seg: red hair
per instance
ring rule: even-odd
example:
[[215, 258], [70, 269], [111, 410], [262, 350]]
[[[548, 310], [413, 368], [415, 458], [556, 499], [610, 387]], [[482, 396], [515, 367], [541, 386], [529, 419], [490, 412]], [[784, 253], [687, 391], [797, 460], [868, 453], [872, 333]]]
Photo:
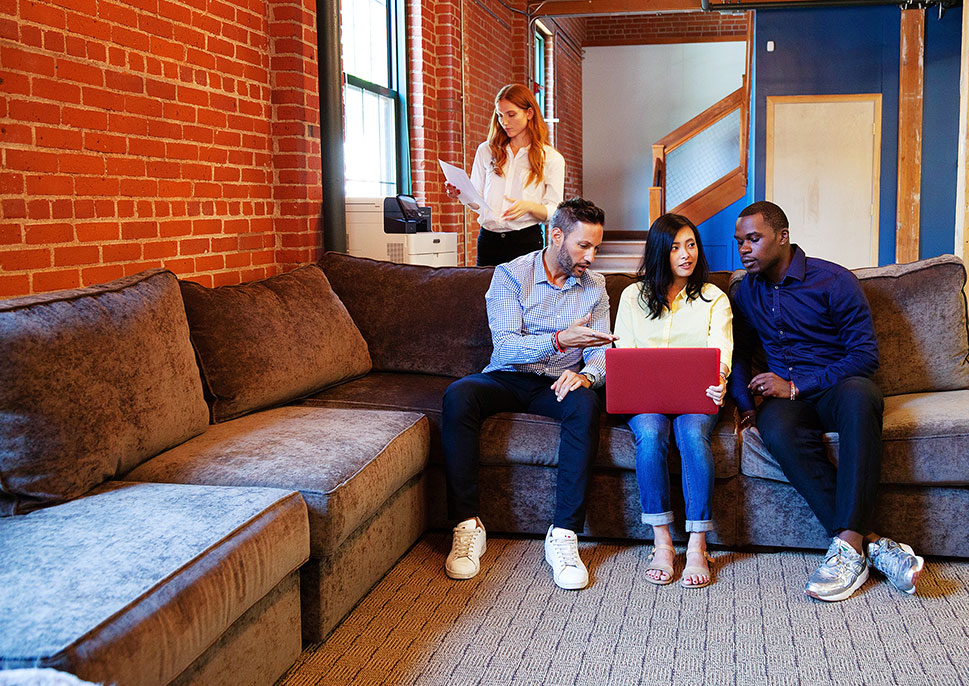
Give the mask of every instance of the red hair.
[[[502, 87], [495, 98], [495, 105], [504, 100], [525, 111], [531, 109], [534, 113], [527, 126], [531, 141], [528, 155], [530, 168], [530, 172], [526, 180], [526, 185], [537, 183], [544, 178], [545, 146], [550, 144], [549, 132], [536, 100], [531, 90], [522, 84], [510, 84]], [[492, 157], [491, 167], [497, 176], [503, 176], [502, 170], [507, 158], [506, 147], [511, 140], [498, 121], [497, 111], [492, 117], [489, 127], [488, 142]]]

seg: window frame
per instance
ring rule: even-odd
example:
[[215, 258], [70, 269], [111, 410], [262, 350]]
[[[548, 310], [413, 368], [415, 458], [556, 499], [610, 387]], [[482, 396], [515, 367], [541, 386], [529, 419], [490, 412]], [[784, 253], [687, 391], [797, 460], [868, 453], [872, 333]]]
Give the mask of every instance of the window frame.
[[[347, 85], [393, 100], [396, 125], [395, 138], [396, 166], [396, 185], [398, 194], [411, 194], [412, 186], [407, 96], [406, 91], [406, 37], [405, 20], [406, 0], [386, 0], [387, 8], [387, 29], [388, 43], [387, 50], [389, 87], [374, 83], [347, 72], [343, 63], [343, 84], [342, 93], [345, 100], [341, 103], [345, 122], [346, 114], [345, 94]], [[341, 36], [341, 54], [343, 49], [343, 40]], [[345, 2], [354, 0], [341, 0], [341, 5]]]

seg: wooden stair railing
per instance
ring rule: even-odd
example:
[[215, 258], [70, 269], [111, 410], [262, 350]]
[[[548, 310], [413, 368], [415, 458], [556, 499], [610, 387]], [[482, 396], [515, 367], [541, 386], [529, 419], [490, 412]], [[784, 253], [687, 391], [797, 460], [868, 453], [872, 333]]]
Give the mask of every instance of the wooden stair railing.
[[[745, 195], [747, 180], [747, 142], [749, 101], [745, 75], [745, 84], [741, 87], [655, 143], [652, 147], [653, 157], [653, 184], [649, 192], [649, 216], [650, 224], [667, 211], [687, 216], [696, 226]], [[740, 110], [740, 140], [738, 166], [673, 208], [666, 209], [666, 159], [668, 154], [715, 124], [738, 109]]]

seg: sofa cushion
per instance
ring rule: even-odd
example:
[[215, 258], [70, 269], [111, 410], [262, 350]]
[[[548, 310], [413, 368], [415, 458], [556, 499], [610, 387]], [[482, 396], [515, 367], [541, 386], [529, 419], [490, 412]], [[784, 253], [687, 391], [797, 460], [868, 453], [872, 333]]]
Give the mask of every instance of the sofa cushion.
[[202, 432], [207, 424], [207, 410], [176, 277], [166, 270], [152, 270], [97, 286], [0, 301], [0, 447], [0, 514], [11, 514], [76, 497], [166, 449]]
[[492, 343], [486, 315], [485, 294], [491, 282], [493, 267], [431, 267], [397, 264], [327, 252], [320, 262], [335, 291], [343, 301], [367, 342], [375, 371], [418, 372], [458, 377], [482, 371], [491, 358]]
[[261, 412], [211, 427], [205, 434], [157, 457], [127, 475], [128, 480], [234, 486], [264, 486], [299, 489], [309, 508], [312, 557], [317, 558], [331, 553], [409, 479], [425, 469], [428, 451], [427, 419], [417, 413], [290, 406]]
[[969, 337], [966, 298], [963, 288], [966, 283], [966, 270], [960, 259], [951, 254], [910, 263], [854, 270], [871, 306], [876, 334], [879, 342], [880, 366], [873, 378], [886, 396], [911, 393], [965, 389], [969, 388]]
[[209, 647], [237, 619], [308, 558], [308, 531], [305, 505], [297, 493], [287, 490], [110, 482], [83, 498], [28, 514], [0, 519], [0, 614], [5, 623], [0, 635], [0, 669], [27, 666], [52, 667], [78, 674], [89, 680], [123, 684], [168, 684]]
[[188, 281], [180, 281], [193, 342], [199, 357], [202, 373], [210, 399], [213, 422], [222, 422], [256, 410], [280, 404], [333, 384], [366, 374], [372, 368], [367, 346], [339, 298], [335, 295], [322, 271], [314, 264], [259, 281], [210, 289]]
[[[300, 402], [314, 406], [416, 411], [426, 414], [430, 425], [431, 462], [443, 463], [440, 436], [440, 418], [443, 394], [447, 387], [455, 379], [413, 374], [372, 373], [366, 377], [317, 394]], [[502, 413], [484, 420], [481, 433], [481, 464], [496, 466], [514, 464], [556, 466], [560, 424], [555, 419], [524, 413]], [[597, 469], [635, 470], [635, 447], [632, 433], [620, 416], [602, 414], [599, 451], [593, 464]], [[714, 428], [713, 442], [716, 478], [725, 478], [738, 474], [739, 460], [732, 419], [724, 419]], [[679, 459], [675, 447], [671, 447], [671, 471], [679, 474]]]
[[[883, 453], [880, 479], [882, 484], [916, 485], [965, 485], [969, 483], [969, 390], [899, 395], [886, 397], [883, 428]], [[744, 475], [788, 482], [776, 461], [766, 448], [758, 435], [745, 430], [741, 453], [741, 471]], [[839, 435], [830, 431], [824, 435], [830, 461], [835, 465], [838, 461]]]

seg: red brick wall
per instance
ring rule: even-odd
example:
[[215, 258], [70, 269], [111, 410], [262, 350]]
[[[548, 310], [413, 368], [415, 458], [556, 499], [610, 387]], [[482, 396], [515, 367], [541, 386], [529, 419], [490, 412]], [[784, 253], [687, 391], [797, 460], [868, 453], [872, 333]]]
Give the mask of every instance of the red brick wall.
[[585, 45], [596, 46], [701, 42], [745, 39], [747, 22], [746, 14], [726, 15], [714, 12], [686, 12], [666, 14], [588, 17], [587, 21]]
[[0, 2], [0, 130], [0, 297], [87, 285], [159, 265], [210, 286], [260, 278], [318, 257], [319, 160], [314, 3], [233, 0], [172, 2], [168, 0], [93, 0]]

